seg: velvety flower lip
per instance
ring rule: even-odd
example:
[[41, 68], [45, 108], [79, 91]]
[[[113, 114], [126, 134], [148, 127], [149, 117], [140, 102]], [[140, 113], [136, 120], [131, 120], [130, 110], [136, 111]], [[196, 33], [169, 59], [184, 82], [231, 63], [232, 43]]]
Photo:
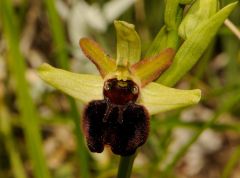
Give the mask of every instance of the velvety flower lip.
[[137, 101], [139, 104], [144, 106], [148, 110], [149, 114], [154, 114], [198, 103], [201, 97], [201, 92], [199, 89], [191, 90], [180, 90], [164, 86], [158, 83], [152, 82], [154, 80], [158, 78], [171, 63], [171, 61], [175, 53], [173, 49], [169, 48], [164, 50], [157, 55], [146, 59], [140, 60], [141, 47], [138, 35], [134, 29], [134, 26], [125, 22], [119, 21], [115, 21], [115, 25], [117, 33], [117, 59], [116, 61], [107, 55], [100, 46], [94, 41], [92, 39], [84, 38], [80, 40], [80, 46], [85, 54], [97, 67], [101, 75], [77, 74], [53, 67], [48, 64], [42, 64], [39, 68], [38, 72], [40, 77], [49, 84], [56, 88], [73, 97], [80, 100], [84, 103], [87, 103], [93, 100], [99, 100], [103, 99], [103, 87], [104, 81], [108, 78], [114, 77], [123, 80], [130, 79], [136, 81], [140, 88], [140, 95]]

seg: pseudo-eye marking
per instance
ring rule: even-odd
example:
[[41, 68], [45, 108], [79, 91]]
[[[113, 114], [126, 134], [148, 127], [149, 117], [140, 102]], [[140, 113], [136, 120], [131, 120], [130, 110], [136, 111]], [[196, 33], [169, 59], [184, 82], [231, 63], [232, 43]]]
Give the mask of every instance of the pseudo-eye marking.
[[109, 145], [113, 153], [123, 156], [127, 156], [135, 153], [137, 148], [145, 143], [147, 139], [149, 131], [149, 116], [147, 110], [142, 106], [135, 103], [139, 95], [139, 87], [131, 80], [127, 80], [125, 81], [114, 78], [107, 80], [104, 84], [103, 91], [104, 99], [91, 101], [86, 107], [83, 114], [83, 129], [87, 140], [87, 144], [90, 150], [90, 151], [99, 153], [103, 151], [105, 145]]

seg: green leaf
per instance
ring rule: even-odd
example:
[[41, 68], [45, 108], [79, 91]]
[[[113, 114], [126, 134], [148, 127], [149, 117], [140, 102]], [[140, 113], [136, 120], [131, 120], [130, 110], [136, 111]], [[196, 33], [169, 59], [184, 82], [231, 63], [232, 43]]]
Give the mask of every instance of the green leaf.
[[142, 87], [149, 83], [158, 78], [161, 73], [168, 67], [169, 67], [171, 63], [171, 59], [173, 58], [174, 54], [174, 50], [170, 48], [169, 48], [167, 49], [166, 49], [157, 55], [149, 58], [144, 59], [135, 64], [130, 67], [130, 71], [140, 79]]
[[124, 67], [128, 67], [129, 64], [133, 64], [139, 61], [140, 60], [141, 52], [141, 44], [140, 39], [135, 29], [134, 25], [128, 23], [123, 21], [115, 21], [114, 24], [116, 29], [117, 37], [117, 66]]
[[79, 43], [82, 50], [87, 57], [95, 64], [99, 71], [102, 77], [104, 77], [109, 73], [113, 72], [116, 68], [116, 66], [115, 61], [108, 56], [100, 46], [99, 44], [98, 44], [93, 40], [86, 38], [82, 38]]
[[38, 72], [40, 77], [46, 82], [52, 86], [73, 97], [80, 100], [85, 103], [86, 103], [93, 100], [98, 100], [103, 99], [102, 88], [103, 90], [103, 80], [100, 76], [96, 75], [80, 74], [70, 72], [60, 69], [55, 68], [47, 64], [43, 64], [39, 67]]
[[191, 90], [182, 90], [171, 88], [152, 82], [142, 89], [141, 92], [140, 104], [144, 105], [147, 109], [151, 115], [170, 110], [190, 105], [198, 103], [201, 97], [201, 92], [199, 89]]
[[235, 7], [237, 3], [236, 2], [230, 4], [222, 9], [217, 13], [214, 15], [209, 19], [196, 28], [188, 38], [182, 45], [179, 49], [175, 56], [173, 63], [160, 77], [157, 81], [165, 85], [172, 86], [189, 71], [198, 60], [206, 49], [222, 24], [224, 21], [229, 15]]

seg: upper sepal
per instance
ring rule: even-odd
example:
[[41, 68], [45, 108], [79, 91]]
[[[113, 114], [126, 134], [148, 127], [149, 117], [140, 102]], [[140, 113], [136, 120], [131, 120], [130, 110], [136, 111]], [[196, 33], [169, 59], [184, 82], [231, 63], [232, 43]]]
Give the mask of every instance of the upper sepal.
[[134, 25], [123, 21], [114, 21], [115, 29], [116, 27], [117, 39], [117, 66], [124, 67], [128, 67], [129, 64], [133, 64], [139, 61], [140, 60], [141, 52], [141, 42], [139, 37], [135, 29]]
[[102, 77], [104, 77], [109, 73], [113, 72], [116, 68], [116, 65], [115, 60], [111, 59], [104, 51], [100, 46], [100, 45], [93, 40], [88, 38], [82, 38], [79, 43], [82, 50], [85, 55], [95, 64], [99, 71]]
[[46, 82], [52, 86], [71, 96], [80, 100], [85, 103], [87, 103], [90, 101], [103, 99], [102, 91], [103, 85], [103, 80], [100, 76], [96, 75], [80, 74], [70, 72], [60, 69], [55, 68], [50, 65], [46, 64], [43, 64], [39, 67], [38, 72], [39, 76]]
[[170, 110], [190, 105], [198, 103], [201, 97], [201, 92], [199, 89], [191, 90], [181, 90], [167, 87], [160, 84], [154, 83], [152, 82], [142, 89], [141, 92], [140, 104], [145, 106], [151, 115]]

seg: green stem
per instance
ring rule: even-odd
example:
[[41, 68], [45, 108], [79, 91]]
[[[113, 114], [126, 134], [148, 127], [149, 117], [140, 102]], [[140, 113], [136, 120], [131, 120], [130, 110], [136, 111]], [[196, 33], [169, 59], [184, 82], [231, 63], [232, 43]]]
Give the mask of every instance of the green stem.
[[117, 178], [130, 178], [130, 177], [132, 170], [133, 163], [135, 158], [137, 154], [136, 152], [135, 154], [134, 154], [130, 156], [121, 156], [120, 159], [120, 163], [119, 165]]
[[23, 163], [20, 157], [20, 155], [17, 149], [16, 145], [14, 141], [14, 137], [12, 133], [12, 127], [10, 121], [11, 120], [9, 114], [7, 110], [1, 102], [0, 105], [0, 109], [1, 107], [0, 114], [0, 119], [1, 117], [0, 124], [0, 129], [3, 135], [4, 140], [6, 149], [9, 155], [14, 177], [19, 178], [27, 178], [27, 176], [24, 169]]

